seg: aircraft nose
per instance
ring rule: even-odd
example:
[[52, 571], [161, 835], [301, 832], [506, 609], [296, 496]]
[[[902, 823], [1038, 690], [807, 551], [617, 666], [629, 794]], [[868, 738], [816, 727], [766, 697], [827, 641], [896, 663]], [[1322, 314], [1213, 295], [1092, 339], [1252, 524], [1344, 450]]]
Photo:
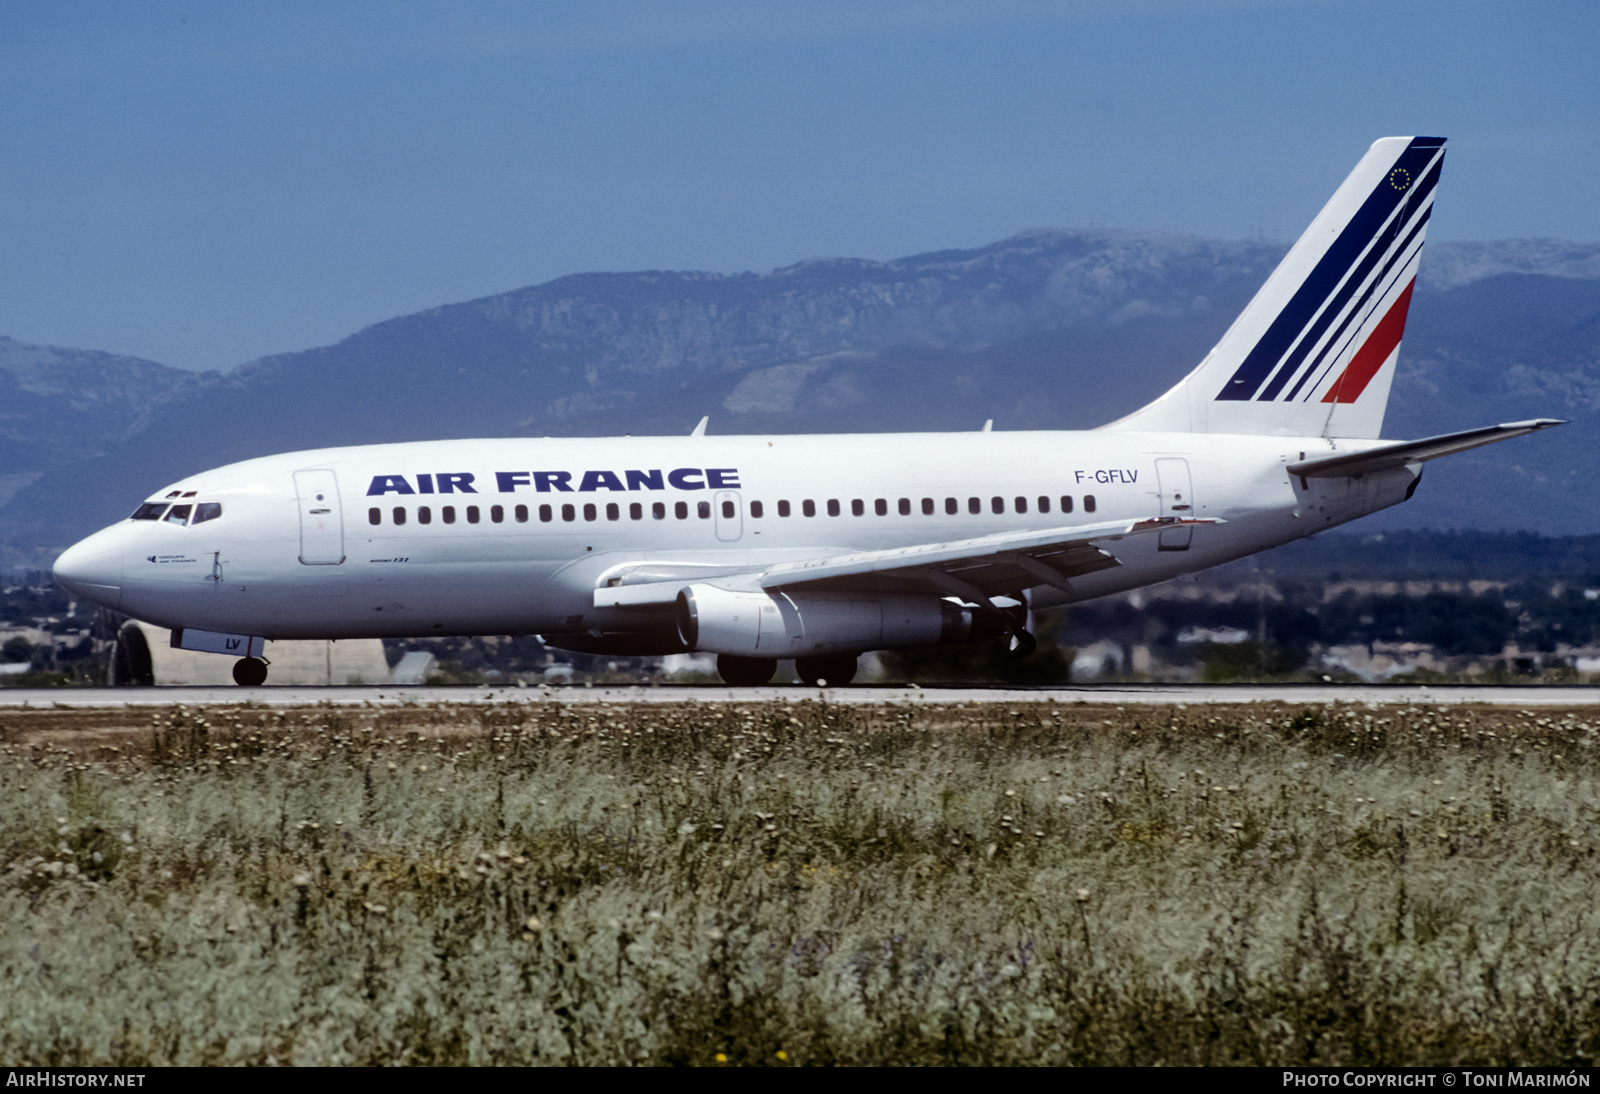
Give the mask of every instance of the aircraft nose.
[[53, 568], [53, 575], [58, 584], [79, 595], [114, 610], [120, 606], [123, 578], [123, 548], [118, 535], [109, 529], [98, 533], [72, 546], [57, 559]]

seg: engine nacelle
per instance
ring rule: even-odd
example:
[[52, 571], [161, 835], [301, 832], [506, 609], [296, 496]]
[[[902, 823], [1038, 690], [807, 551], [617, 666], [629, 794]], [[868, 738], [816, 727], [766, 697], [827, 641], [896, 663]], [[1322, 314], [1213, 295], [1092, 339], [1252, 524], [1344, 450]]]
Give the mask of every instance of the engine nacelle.
[[1002, 627], [991, 617], [931, 596], [824, 593], [790, 594], [728, 590], [705, 584], [686, 585], [677, 596], [676, 617], [679, 637], [688, 649], [707, 652], [765, 658], [809, 657], [824, 652], [858, 652], [969, 641], [998, 634]]

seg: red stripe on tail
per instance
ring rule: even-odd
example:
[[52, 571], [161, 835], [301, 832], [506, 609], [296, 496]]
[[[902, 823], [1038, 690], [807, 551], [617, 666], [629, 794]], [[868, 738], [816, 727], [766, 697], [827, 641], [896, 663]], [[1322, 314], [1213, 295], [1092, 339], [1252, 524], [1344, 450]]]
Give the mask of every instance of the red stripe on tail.
[[1325, 403], [1353, 403], [1357, 401], [1367, 385], [1400, 343], [1406, 320], [1414, 283], [1413, 278], [1321, 401]]

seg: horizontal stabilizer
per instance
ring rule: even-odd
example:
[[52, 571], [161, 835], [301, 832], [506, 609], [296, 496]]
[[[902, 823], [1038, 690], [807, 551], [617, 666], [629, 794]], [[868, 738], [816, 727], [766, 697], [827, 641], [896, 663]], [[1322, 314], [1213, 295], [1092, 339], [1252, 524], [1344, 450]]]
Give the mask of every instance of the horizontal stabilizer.
[[1300, 461], [1289, 465], [1288, 472], [1299, 477], [1357, 477], [1374, 471], [1427, 461], [1443, 456], [1543, 430], [1567, 423], [1554, 419], [1538, 419], [1528, 421], [1503, 424], [1390, 445], [1357, 453], [1343, 454]]

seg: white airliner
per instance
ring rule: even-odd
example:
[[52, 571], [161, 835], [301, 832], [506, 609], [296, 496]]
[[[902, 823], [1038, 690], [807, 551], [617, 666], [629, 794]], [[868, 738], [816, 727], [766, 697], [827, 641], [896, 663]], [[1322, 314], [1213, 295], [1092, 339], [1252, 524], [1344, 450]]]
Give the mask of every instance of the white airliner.
[[551, 647], [630, 655], [711, 651], [729, 684], [764, 684], [787, 657], [805, 682], [849, 683], [861, 651], [1000, 640], [1021, 657], [1033, 650], [1027, 612], [1160, 582], [1308, 536], [1410, 498], [1429, 459], [1561, 424], [1544, 418], [1408, 442], [1378, 440], [1444, 151], [1443, 139], [1394, 137], [1377, 140], [1210, 354], [1173, 389], [1137, 412], [1093, 431], [707, 437], [704, 420], [688, 438], [490, 439], [334, 448], [250, 460], [194, 475], [157, 492], [128, 518], [74, 545], [54, 565], [60, 584], [123, 615], [173, 629], [175, 646], [238, 655], [234, 678], [247, 686], [265, 681], [264, 640], [538, 633]]

